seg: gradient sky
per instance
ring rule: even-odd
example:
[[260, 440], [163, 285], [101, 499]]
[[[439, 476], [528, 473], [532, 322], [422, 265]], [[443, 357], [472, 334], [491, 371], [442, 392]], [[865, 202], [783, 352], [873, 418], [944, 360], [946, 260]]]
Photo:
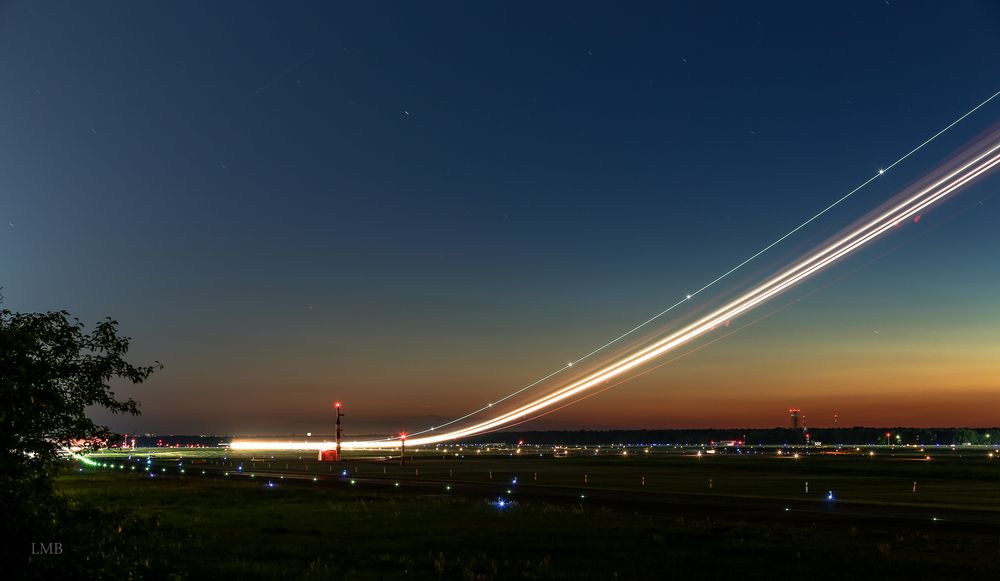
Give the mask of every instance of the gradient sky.
[[[67, 309], [89, 323], [111, 315], [133, 339], [133, 361], [162, 360], [167, 367], [143, 386], [119, 390], [143, 402], [142, 418], [99, 418], [124, 431], [281, 433], [329, 430], [331, 400], [346, 401], [350, 432], [420, 428], [480, 406], [592, 349], [728, 269], [885, 166], [1000, 88], [1000, 7], [994, 2], [681, 2], [621, 7], [606, 3], [348, 3], [146, 2], [56, 3], [0, 2], [0, 279], [6, 308], [24, 311]], [[996, 174], [813, 285], [816, 292], [742, 332], [661, 369], [530, 425], [539, 428], [785, 426], [789, 406], [801, 407], [813, 425], [914, 425], [995, 425], [1000, 416], [1000, 201]], [[779, 266], [896, 193], [1000, 120], [1000, 98], [746, 271], [748, 275]]]

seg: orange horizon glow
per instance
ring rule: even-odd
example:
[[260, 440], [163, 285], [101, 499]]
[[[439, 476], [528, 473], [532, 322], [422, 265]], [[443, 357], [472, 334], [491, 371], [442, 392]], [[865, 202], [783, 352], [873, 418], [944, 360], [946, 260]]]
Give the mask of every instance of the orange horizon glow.
[[[464, 427], [437, 431], [433, 428], [416, 433], [425, 435], [411, 439], [414, 445], [434, 444], [486, 433], [520, 424], [557, 405], [559, 409], [572, 402], [577, 395], [589, 391], [599, 392], [614, 386], [621, 381], [618, 377], [686, 344], [691, 341], [748, 312], [861, 248], [898, 226], [930, 209], [936, 204], [1000, 163], [1000, 145], [993, 134], [984, 148], [928, 185], [921, 185], [915, 192], [904, 192], [841, 235], [712, 312], [652, 343], [610, 362], [578, 379], [505, 412]], [[291, 445], [323, 445], [319, 443], [293, 444], [287, 442], [234, 440], [231, 445], [236, 449], [282, 449]], [[378, 448], [395, 446], [394, 440], [352, 440], [341, 445], [347, 448]]]

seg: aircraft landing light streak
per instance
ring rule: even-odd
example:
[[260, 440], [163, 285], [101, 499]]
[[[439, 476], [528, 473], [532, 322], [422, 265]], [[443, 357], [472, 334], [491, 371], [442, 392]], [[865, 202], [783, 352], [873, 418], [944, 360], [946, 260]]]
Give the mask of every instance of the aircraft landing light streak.
[[494, 404], [506, 401], [558, 375], [576, 363], [584, 361], [642, 329], [717, 284], [829, 212], [846, 200], [950, 130], [1000, 95], [999, 90], [887, 166], [880, 168], [876, 173], [836, 200], [749, 257], [668, 307], [609, 341], [572, 361], [565, 367], [557, 369], [501, 398], [463, 415], [431, 427], [410, 434], [419, 435], [455, 424], [492, 408]]
[[[921, 214], [934, 205], [1000, 164], [1000, 142], [995, 132], [986, 147], [941, 178], [896, 202], [862, 224], [852, 229], [719, 308], [678, 330], [571, 383], [502, 414], [467, 427], [417, 438], [407, 437], [407, 443], [416, 446], [438, 443], [483, 433], [525, 418], [538, 411], [550, 407], [579, 393], [601, 385], [699, 337], [771, 299], [866, 245], [897, 226]], [[231, 445], [233, 449], [301, 450], [332, 449], [333, 442], [294, 442], [286, 441], [234, 440]], [[355, 449], [399, 448], [399, 439], [341, 442], [341, 448]]]

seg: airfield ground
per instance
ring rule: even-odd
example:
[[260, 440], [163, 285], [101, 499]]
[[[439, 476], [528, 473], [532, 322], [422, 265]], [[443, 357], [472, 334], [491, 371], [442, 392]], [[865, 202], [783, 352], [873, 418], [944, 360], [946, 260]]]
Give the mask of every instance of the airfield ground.
[[957, 579], [1000, 578], [1000, 455], [993, 449], [970, 447], [755, 448], [595, 447], [582, 448], [467, 446], [407, 451], [405, 466], [396, 458], [354, 452], [338, 463], [320, 463], [308, 452], [257, 453], [201, 448], [157, 448], [92, 454], [59, 482], [70, 498], [131, 510], [160, 523], [149, 549], [166, 572], [195, 577], [380, 579], [384, 578], [577, 579], [718, 578], [738, 569], [746, 579], [803, 578]]

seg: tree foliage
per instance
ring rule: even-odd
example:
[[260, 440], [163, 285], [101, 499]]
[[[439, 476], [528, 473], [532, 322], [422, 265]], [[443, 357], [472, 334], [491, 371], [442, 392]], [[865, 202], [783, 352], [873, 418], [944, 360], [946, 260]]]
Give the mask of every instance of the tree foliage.
[[4, 511], [1, 528], [8, 534], [17, 533], [25, 546], [5, 547], [23, 553], [30, 542], [59, 540], [63, 531], [74, 528], [67, 523], [73, 513], [55, 492], [53, 478], [71, 446], [91, 447], [112, 435], [106, 427], [95, 424], [87, 415], [88, 408], [103, 408], [117, 413], [138, 415], [140, 405], [132, 399], [118, 399], [112, 389], [112, 382], [122, 380], [136, 384], [141, 383], [163, 365], [134, 366], [124, 359], [129, 347], [129, 338], [119, 335], [117, 322], [108, 318], [86, 333], [82, 323], [65, 311], [41, 313], [17, 313], [3, 308], [0, 312], [0, 498]]

